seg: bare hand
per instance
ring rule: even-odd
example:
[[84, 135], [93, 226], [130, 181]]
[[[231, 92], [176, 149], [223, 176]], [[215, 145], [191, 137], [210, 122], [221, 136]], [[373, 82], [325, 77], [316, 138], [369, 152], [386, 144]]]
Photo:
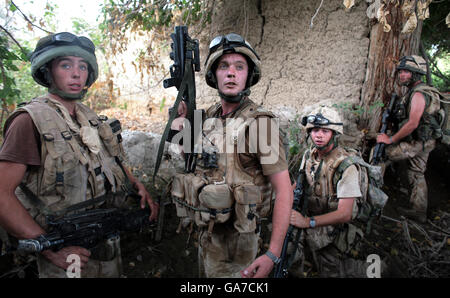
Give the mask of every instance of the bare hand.
[[256, 259], [251, 265], [242, 271], [241, 272], [241, 276], [244, 278], [265, 278], [269, 275], [273, 268], [274, 264], [271, 259], [267, 256], [266, 255], [262, 255]]
[[181, 101], [179, 104], [178, 109], [178, 116], [172, 121], [171, 128], [173, 130], [177, 130], [181, 131], [183, 128], [184, 121], [187, 115], [187, 106], [185, 102]]
[[388, 135], [384, 134], [379, 134], [377, 137], [377, 143], [381, 143], [390, 144], [392, 143], [391, 139]]
[[310, 226], [309, 220], [298, 212], [292, 209], [290, 219], [290, 224], [299, 228], [309, 228]]
[[183, 117], [177, 117], [172, 121], [171, 128], [172, 130], [176, 130], [181, 131], [183, 128], [184, 120], [187, 118]]
[[149, 216], [149, 221], [153, 221], [157, 219], [158, 214], [159, 210], [159, 204], [153, 201], [153, 200], [143, 184], [140, 182], [136, 182], [135, 185], [141, 198], [140, 204], [142, 209], [144, 209], [146, 204], [145, 205], [146, 201], [151, 211], [150, 218]]
[[67, 260], [68, 256], [72, 254], [78, 255], [80, 258], [80, 268], [83, 269], [87, 265], [89, 258], [91, 254], [90, 251], [82, 247], [76, 246], [69, 246], [61, 249], [56, 252], [49, 250], [44, 251], [40, 253], [52, 263], [58, 267], [66, 270], [70, 264]]
[[185, 118], [187, 115], [187, 106], [185, 102], [183, 101], [182, 100], [179, 104], [178, 109], [178, 116], [181, 117]]

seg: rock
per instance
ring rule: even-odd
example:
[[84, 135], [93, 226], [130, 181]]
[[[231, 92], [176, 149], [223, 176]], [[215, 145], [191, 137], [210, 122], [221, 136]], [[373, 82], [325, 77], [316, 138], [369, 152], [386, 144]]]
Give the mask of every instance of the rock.
[[[125, 130], [122, 133], [123, 142], [122, 142], [126, 157], [126, 162], [127, 166], [137, 169], [141, 172], [142, 177], [148, 180], [142, 182], [148, 182], [153, 177], [159, 145], [161, 139], [161, 135], [146, 132]], [[158, 175], [160, 177], [167, 181], [173, 176], [178, 168], [184, 169], [184, 160], [182, 159], [181, 155], [173, 153], [173, 150], [168, 150], [170, 143], [166, 143]], [[168, 154], [170, 156], [170, 160], [166, 159]], [[157, 180], [156, 183], [161, 182]]]

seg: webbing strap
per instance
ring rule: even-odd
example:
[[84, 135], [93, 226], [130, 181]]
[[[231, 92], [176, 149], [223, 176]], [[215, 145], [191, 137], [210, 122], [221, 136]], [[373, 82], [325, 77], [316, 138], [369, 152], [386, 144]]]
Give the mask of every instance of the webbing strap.
[[354, 160], [354, 156], [350, 156], [346, 158], [345, 158], [339, 165], [333, 177], [333, 184], [336, 189], [337, 182], [341, 179], [341, 177], [343, 172], [350, 166], [356, 163], [358, 163]]
[[[445, 95], [435, 88], [427, 85], [425, 84], [421, 84], [416, 87], [418, 88], [414, 88], [414, 91], [425, 91], [425, 92], [429, 91], [434, 92], [440, 95], [442, 98], [447, 99], [448, 99], [448, 96]], [[444, 100], [440, 98], [438, 100], [441, 102], [448, 104], [450, 104], [450, 101]]]
[[230, 212], [235, 209], [233, 207], [222, 209], [203, 209], [192, 206], [183, 201], [182, 201], [175, 197], [172, 197], [173, 201], [174, 200], [181, 205], [186, 207], [195, 211], [204, 212], [210, 213], [211, 214], [215, 216], [217, 214], [225, 214]]
[[[178, 114], [178, 108], [179, 104], [183, 98], [185, 92], [188, 87], [188, 83], [192, 78], [192, 68], [191, 59], [186, 59], [184, 76], [180, 85], [178, 94], [172, 110], [161, 139], [158, 150], [153, 177], [153, 183], [155, 183], [155, 178], [160, 166], [163, 152], [165, 145], [165, 141], [167, 140], [171, 125], [174, 120]], [[191, 93], [189, 90], [189, 96]], [[192, 87], [188, 89], [193, 89]], [[188, 108], [191, 106], [189, 104]]]
[[25, 195], [32, 203], [36, 205], [42, 210], [45, 215], [47, 215], [51, 213], [50, 211], [40, 199], [27, 187], [25, 183], [23, 183], [23, 182], [19, 184], [19, 187]]

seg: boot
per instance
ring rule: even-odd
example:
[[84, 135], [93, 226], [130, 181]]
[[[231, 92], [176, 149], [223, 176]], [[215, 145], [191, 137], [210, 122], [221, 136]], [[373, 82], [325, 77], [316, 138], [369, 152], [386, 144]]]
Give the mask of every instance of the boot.
[[403, 215], [408, 218], [415, 220], [421, 223], [426, 223], [427, 219], [427, 216], [425, 212], [417, 211], [419, 210], [405, 208], [401, 207], [398, 207], [397, 209], [399, 213]]

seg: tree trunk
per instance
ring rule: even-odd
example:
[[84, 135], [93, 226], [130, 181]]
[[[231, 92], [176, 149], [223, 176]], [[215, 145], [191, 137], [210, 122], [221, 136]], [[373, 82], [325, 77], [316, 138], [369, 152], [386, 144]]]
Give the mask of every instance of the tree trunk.
[[[395, 69], [398, 62], [402, 56], [416, 54], [419, 52], [420, 38], [422, 27], [422, 21], [418, 21], [416, 30], [410, 34], [402, 34], [401, 31], [406, 19], [402, 14], [400, 6], [396, 7], [390, 3], [387, 10], [389, 13], [386, 18], [388, 23], [391, 27], [390, 32], [383, 32], [383, 24], [377, 23], [372, 26], [370, 34], [370, 41], [368, 62], [366, 76], [361, 95], [361, 103], [364, 113], [359, 124], [361, 129], [366, 129], [371, 133], [377, 132], [379, 128], [382, 112], [384, 107], [375, 107], [374, 104], [377, 100], [383, 102], [386, 108], [389, 102], [391, 93], [395, 92], [400, 95], [400, 87], [396, 84]], [[371, 105], [375, 108], [370, 109]]]

